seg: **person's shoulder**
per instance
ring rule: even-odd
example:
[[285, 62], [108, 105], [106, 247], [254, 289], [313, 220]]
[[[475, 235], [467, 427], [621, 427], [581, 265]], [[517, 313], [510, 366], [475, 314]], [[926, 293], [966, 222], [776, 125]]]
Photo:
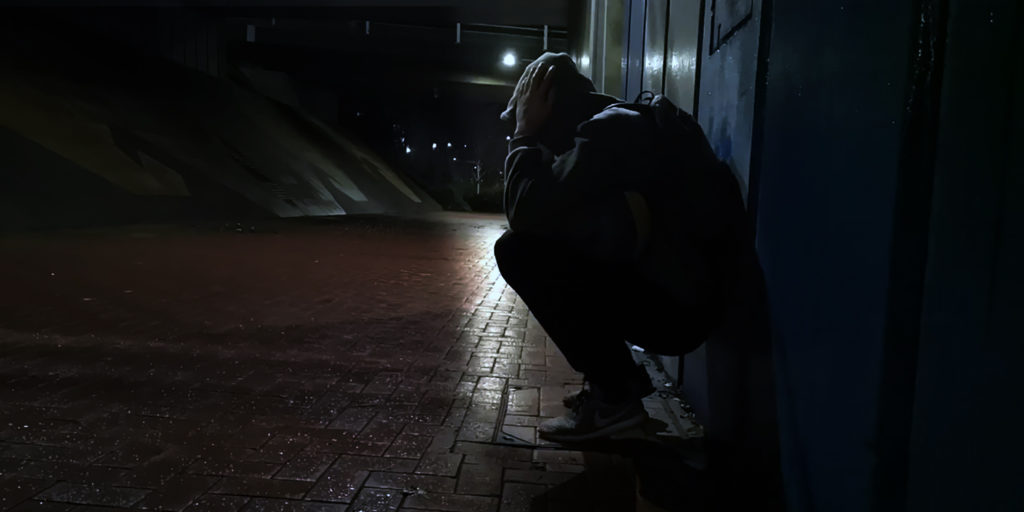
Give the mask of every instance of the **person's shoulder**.
[[578, 132], [581, 136], [589, 138], [600, 138], [611, 137], [620, 138], [641, 135], [649, 128], [649, 119], [645, 116], [641, 105], [626, 103], [617, 103], [608, 106], [578, 126]]

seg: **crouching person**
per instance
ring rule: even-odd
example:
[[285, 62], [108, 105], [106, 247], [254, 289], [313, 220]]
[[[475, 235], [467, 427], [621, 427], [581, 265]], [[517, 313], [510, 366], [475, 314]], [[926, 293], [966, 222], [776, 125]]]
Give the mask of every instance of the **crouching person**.
[[526, 68], [502, 117], [516, 126], [505, 164], [504, 206], [510, 229], [495, 243], [495, 255], [502, 277], [517, 292], [574, 369], [583, 373], [589, 388], [566, 400], [568, 413], [540, 424], [539, 436], [555, 442], [579, 442], [601, 438], [635, 427], [648, 419], [641, 399], [655, 391], [648, 375], [633, 359], [626, 341], [658, 354], [682, 355], [698, 347], [719, 324], [735, 284], [736, 267], [757, 261], [738, 186], [727, 166], [716, 158], [693, 118], [660, 96], [647, 103], [628, 103], [599, 93], [566, 54], [545, 53]]

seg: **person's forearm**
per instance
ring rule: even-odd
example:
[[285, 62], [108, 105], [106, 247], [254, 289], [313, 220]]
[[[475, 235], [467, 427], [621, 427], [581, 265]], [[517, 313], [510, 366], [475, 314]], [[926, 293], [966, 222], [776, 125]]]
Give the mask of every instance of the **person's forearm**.
[[558, 185], [552, 177], [550, 165], [544, 162], [542, 152], [535, 137], [515, 137], [509, 144], [509, 153], [505, 162], [505, 180], [504, 205], [510, 228], [514, 231], [544, 234], [550, 232], [552, 219], [550, 217], [555, 206], [555, 189]]
[[628, 259], [637, 253], [637, 229], [634, 225], [634, 216], [625, 194], [611, 190], [604, 193], [587, 192], [587, 184], [577, 181], [582, 177], [577, 165], [585, 165], [593, 177], [603, 172], [599, 166], [608, 163], [594, 158], [594, 148], [586, 141], [578, 138], [576, 148], [556, 159], [555, 168], [544, 160], [543, 153], [532, 137], [518, 137], [509, 142], [510, 151], [505, 163], [506, 174], [504, 202], [510, 230], [582, 245], [588, 249], [592, 257], [620, 261]]

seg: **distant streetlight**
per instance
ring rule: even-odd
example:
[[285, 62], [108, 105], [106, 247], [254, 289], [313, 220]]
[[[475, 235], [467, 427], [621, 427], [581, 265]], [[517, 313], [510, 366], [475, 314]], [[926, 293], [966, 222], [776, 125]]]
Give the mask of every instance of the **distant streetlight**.
[[516, 56], [513, 52], [509, 51], [503, 56], [502, 62], [505, 66], [509, 67], [513, 67], [516, 63]]
[[432, 149], [435, 150], [436, 150], [437, 146], [437, 143], [432, 143]]
[[448, 142], [447, 145], [448, 148], [451, 148], [452, 147], [452, 143], [450, 142]]
[[412, 151], [411, 147], [407, 146], [405, 148], [405, 152], [406, 154], [410, 154]]

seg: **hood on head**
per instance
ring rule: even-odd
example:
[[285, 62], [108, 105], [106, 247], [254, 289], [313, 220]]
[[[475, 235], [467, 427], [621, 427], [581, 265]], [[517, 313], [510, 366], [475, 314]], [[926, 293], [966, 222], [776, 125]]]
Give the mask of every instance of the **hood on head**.
[[583, 103], [603, 104], [599, 108], [611, 103], [608, 99], [617, 100], [606, 95], [598, 94], [592, 81], [580, 72], [571, 58], [567, 53], [561, 53], [545, 52], [526, 67], [518, 82], [508, 103], [506, 110], [499, 116], [502, 121], [514, 121], [516, 112], [516, 100], [520, 92], [526, 85], [527, 78], [533, 70], [539, 67], [556, 66], [553, 87], [557, 92], [557, 101], [578, 99]]

